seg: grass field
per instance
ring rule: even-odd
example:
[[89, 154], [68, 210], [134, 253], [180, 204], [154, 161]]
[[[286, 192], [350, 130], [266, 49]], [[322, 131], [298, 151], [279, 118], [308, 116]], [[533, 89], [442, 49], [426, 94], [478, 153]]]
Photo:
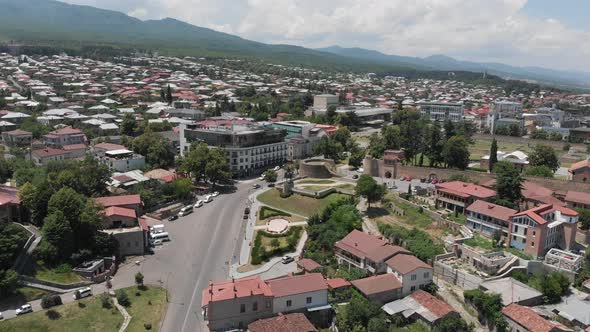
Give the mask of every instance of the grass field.
[[405, 212], [404, 216], [400, 216], [396, 215], [396, 217], [405, 223], [409, 225], [415, 226], [419, 228], [427, 228], [434, 222], [424, 210], [420, 213], [420, 209], [400, 200], [395, 196], [390, 194], [386, 196], [387, 200], [392, 202], [396, 207], [401, 209]]
[[[47, 310], [36, 312], [12, 319], [0, 323], [0, 331], [7, 332], [27, 331], [32, 332], [41, 331], [45, 332], [80, 331], [117, 331], [123, 322], [123, 317], [116, 308], [107, 309], [102, 307], [98, 295], [74, 302], [51, 308], [59, 313], [60, 317], [54, 320], [49, 319], [46, 314]], [[145, 291], [139, 291], [140, 296], [135, 295], [137, 287], [131, 287], [126, 289], [132, 305], [127, 309], [132, 318], [129, 326], [126, 331], [138, 332], [145, 331], [144, 322], [152, 325], [151, 331], [158, 331], [159, 322], [166, 307], [165, 289], [149, 286]], [[84, 304], [81, 307], [78, 303]], [[148, 304], [150, 300], [152, 304]]]
[[307, 217], [320, 212], [328, 205], [332, 202], [334, 202], [350, 196], [340, 194], [331, 194], [321, 199], [317, 199], [296, 194], [291, 195], [290, 197], [284, 198], [280, 197], [280, 192], [276, 189], [271, 189], [261, 194], [256, 198], [261, 202], [267, 205]]
[[334, 182], [333, 180], [325, 179], [320, 179], [308, 178], [296, 182], [296, 184], [333, 184]]
[[494, 249], [492, 241], [478, 234], [474, 234], [474, 237], [465, 241], [464, 244], [465, 244], [472, 247], [477, 247], [486, 250], [490, 250]]
[[68, 284], [87, 280], [76, 273], [72, 271], [70, 266], [66, 264], [55, 268], [48, 268], [39, 263], [36, 265], [35, 278], [42, 280], [64, 284]]

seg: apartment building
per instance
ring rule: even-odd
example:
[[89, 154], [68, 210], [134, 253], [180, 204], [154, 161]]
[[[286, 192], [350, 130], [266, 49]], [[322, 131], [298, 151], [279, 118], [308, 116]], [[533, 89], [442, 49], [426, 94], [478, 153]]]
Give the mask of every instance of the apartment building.
[[285, 140], [286, 133], [283, 129], [275, 128], [269, 125], [262, 125], [251, 123], [234, 123], [228, 126], [205, 127], [198, 124], [192, 125], [180, 124], [180, 135], [181, 155], [185, 154], [190, 148], [192, 142], [205, 142], [210, 148], [219, 147], [227, 151], [230, 169], [235, 176], [240, 177], [259, 173], [275, 165], [279, 165], [287, 161], [288, 144]]
[[272, 127], [285, 130], [287, 134], [285, 139], [288, 144], [287, 160], [291, 161], [303, 159], [312, 156], [315, 147], [322, 137], [327, 136], [324, 130], [315, 126], [315, 124], [305, 121], [294, 120], [292, 121], [281, 121], [272, 123]]
[[493, 237], [496, 232], [500, 232], [502, 238], [509, 239], [511, 217], [519, 212], [519, 211], [481, 200], [476, 200], [473, 204], [469, 205], [466, 210], [466, 225], [468, 228], [489, 238]]
[[346, 265], [365, 270], [373, 274], [379, 274], [387, 272], [387, 266], [386, 261], [392, 257], [399, 254], [406, 254], [411, 255], [410, 251], [398, 246], [391, 245], [386, 241], [379, 237], [367, 234], [357, 230], [354, 230], [341, 240], [335, 243], [335, 255], [339, 264]]
[[441, 207], [458, 212], [463, 213], [467, 207], [477, 200], [488, 201], [497, 194], [494, 190], [475, 184], [458, 181], [451, 181], [453, 182], [448, 182], [436, 184], [436, 195], [437, 195], [435, 203], [437, 209]]
[[99, 162], [109, 167], [110, 170], [116, 172], [125, 172], [133, 170], [142, 169], [145, 165], [145, 157], [127, 149], [119, 149], [117, 150], [110, 150], [105, 152], [103, 157], [98, 158]]
[[590, 209], [590, 193], [586, 192], [567, 191], [565, 199], [566, 206], [573, 209]]
[[328, 286], [321, 273], [312, 273], [295, 276], [291, 275], [275, 279], [265, 280], [272, 292], [273, 298], [273, 313], [285, 313], [305, 310], [311, 308], [315, 308], [328, 305]]
[[417, 104], [422, 115], [427, 116], [434, 121], [441, 121], [443, 122], [449, 120], [453, 122], [459, 122], [463, 121], [464, 109], [464, 105], [461, 103], [433, 102], [421, 102]]
[[[509, 125], [517, 122], [506, 121], [506, 119], [518, 120], [518, 124], [522, 127], [524, 124], [523, 119], [522, 104], [518, 102], [500, 100], [492, 103], [490, 112], [488, 116], [488, 126], [493, 134], [496, 128], [502, 125]], [[504, 121], [500, 120], [504, 119]]]
[[30, 146], [32, 142], [32, 133], [19, 129], [14, 130], [2, 132], [2, 139], [4, 144], [10, 147], [17, 147]]
[[554, 248], [565, 250], [571, 250], [575, 243], [575, 239], [577, 227], [578, 213], [572, 209], [555, 204], [545, 204], [516, 214], [511, 218], [510, 233], [510, 247], [520, 250], [527, 254], [537, 258], [543, 257], [549, 249]]
[[314, 97], [314, 101], [313, 108], [318, 109], [324, 109], [324, 110], [331, 106], [338, 106], [339, 100], [338, 96], [334, 95], [326, 94], [322, 94], [324, 95], [315, 95]]

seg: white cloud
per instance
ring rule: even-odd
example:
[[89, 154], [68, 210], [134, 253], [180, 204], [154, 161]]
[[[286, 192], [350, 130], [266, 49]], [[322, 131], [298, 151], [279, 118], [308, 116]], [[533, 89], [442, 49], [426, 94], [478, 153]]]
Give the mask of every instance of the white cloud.
[[336, 44], [349, 47], [355, 46], [376, 49], [391, 54], [423, 56], [439, 53], [480, 61], [494, 61], [520, 65], [541, 65], [559, 68], [571, 68], [586, 67], [590, 53], [590, 32], [570, 29], [555, 19], [541, 19], [525, 16], [521, 10], [528, 0], [289, 0], [119, 0], [67, 0], [68, 2], [94, 5], [110, 9], [121, 10], [141, 19], [171, 17], [225, 32], [234, 33], [246, 38], [271, 43], [289, 43], [311, 47], [327, 46]]

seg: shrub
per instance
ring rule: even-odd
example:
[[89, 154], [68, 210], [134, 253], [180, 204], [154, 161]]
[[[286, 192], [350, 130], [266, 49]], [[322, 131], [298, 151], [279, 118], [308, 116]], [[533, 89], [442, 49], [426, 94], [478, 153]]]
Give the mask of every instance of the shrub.
[[261, 220], [263, 220], [271, 217], [280, 216], [284, 216], [288, 217], [291, 216], [290, 214], [285, 212], [281, 211], [265, 206], [264, 206], [260, 208], [259, 216]]
[[115, 292], [117, 300], [119, 304], [125, 307], [127, 307], [131, 305], [131, 303], [127, 294], [124, 290], [120, 289]]
[[106, 293], [104, 293], [100, 295], [101, 304], [103, 308], [110, 309], [112, 306], [112, 302], [109, 295]]
[[41, 300], [41, 305], [43, 309], [45, 309], [62, 304], [62, 300], [60, 296], [58, 295], [44, 295]]
[[46, 316], [51, 320], [56, 320], [60, 318], [61, 316], [62, 315], [58, 312], [52, 309], [51, 309], [46, 312]]
[[152, 329], [152, 325], [149, 323], [144, 323], [144, 327], [146, 330], [150, 330]]
[[77, 304], [79, 308], [85, 308], [86, 306], [86, 304], [80, 301], [78, 301]]

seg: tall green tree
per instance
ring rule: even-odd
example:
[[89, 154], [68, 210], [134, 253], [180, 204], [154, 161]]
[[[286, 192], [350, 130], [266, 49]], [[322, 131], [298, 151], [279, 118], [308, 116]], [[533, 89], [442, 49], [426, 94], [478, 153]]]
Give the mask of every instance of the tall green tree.
[[194, 178], [196, 182], [202, 181], [205, 177], [205, 171], [207, 163], [209, 156], [209, 149], [206, 143], [199, 143], [191, 144], [191, 148], [179, 162], [179, 170], [185, 173]]
[[147, 163], [155, 168], [166, 168], [174, 164], [175, 152], [172, 144], [159, 133], [155, 133], [148, 129], [146, 132], [133, 140], [132, 147], [135, 152], [145, 156]]
[[440, 124], [436, 120], [429, 128], [427, 138], [427, 146], [425, 152], [429, 159], [429, 167], [435, 167], [443, 162], [443, 158], [442, 153], [444, 145], [444, 141], [442, 136]]
[[401, 145], [401, 134], [400, 127], [396, 125], [385, 125], [381, 130], [381, 134], [383, 138], [386, 149], [392, 149], [396, 150], [400, 149]]
[[530, 165], [533, 166], [546, 166], [550, 168], [554, 173], [559, 167], [559, 161], [555, 151], [551, 146], [544, 145], [536, 145], [533, 151], [529, 157]]
[[444, 123], [444, 125], [445, 137], [447, 141], [452, 137], [456, 135], [457, 134], [455, 126], [453, 122], [449, 119], [447, 119]]
[[494, 137], [491, 144], [490, 152], [489, 163], [489, 170], [490, 172], [493, 170], [494, 166], [498, 161], [497, 156], [498, 150], [497, 141]]
[[469, 158], [470, 154], [468, 148], [468, 141], [462, 136], [454, 136], [448, 139], [443, 148], [442, 155], [447, 167], [456, 168], [463, 170], [467, 168], [469, 164]]
[[169, 84], [167, 87], [166, 96], [166, 100], [169, 105], [171, 105], [173, 101], [172, 89], [171, 88]]
[[133, 136], [134, 136], [138, 126], [136, 121], [131, 114], [128, 113], [124, 115], [124, 116], [120, 126], [122, 135]]
[[221, 148], [215, 148], [210, 150], [209, 157], [205, 170], [205, 173], [209, 181], [214, 185], [215, 185], [221, 182], [226, 182], [230, 180], [232, 176], [227, 159], [227, 152]]
[[383, 185], [379, 185], [371, 176], [364, 174], [360, 176], [360, 177], [356, 185], [356, 194], [363, 197], [367, 199], [369, 209], [371, 202], [375, 202], [381, 200], [385, 193], [385, 188]]
[[369, 141], [368, 154], [372, 157], [376, 159], [379, 159], [383, 156], [386, 149], [386, 145], [384, 140], [382, 136], [377, 133], [374, 133], [370, 136]]
[[517, 168], [512, 163], [504, 161], [496, 163], [493, 170], [496, 175], [496, 183], [495, 188], [497, 192], [497, 198], [496, 203], [502, 205], [512, 208], [516, 208], [518, 203], [522, 200], [522, 184], [524, 180]]
[[342, 159], [342, 154], [345, 148], [341, 144], [328, 137], [322, 137], [318, 143], [314, 148], [314, 154], [318, 155], [322, 155], [328, 159], [333, 159], [336, 163]]

